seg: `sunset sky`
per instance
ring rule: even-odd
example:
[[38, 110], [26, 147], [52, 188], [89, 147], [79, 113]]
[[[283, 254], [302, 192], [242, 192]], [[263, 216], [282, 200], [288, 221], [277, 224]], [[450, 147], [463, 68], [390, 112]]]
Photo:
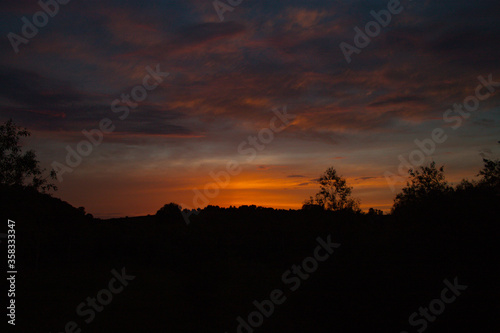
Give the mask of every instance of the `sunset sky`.
[[[213, 181], [209, 174], [223, 171], [230, 160], [239, 162], [242, 170], [207, 204], [224, 206], [252, 204], [278, 208], [297, 208], [319, 189], [315, 179], [331, 165], [347, 178], [363, 208], [390, 209], [395, 195], [386, 181], [385, 172], [398, 173], [399, 156], [406, 158], [418, 147], [414, 141], [432, 138], [433, 129], [441, 128], [447, 137], [425, 160], [444, 164], [448, 181], [455, 183], [466, 177], [472, 179], [482, 166], [482, 157], [500, 158], [500, 84], [479, 90], [483, 96], [489, 94], [469, 117], [447, 122], [442, 118], [447, 110], [476, 94], [480, 76], [500, 83], [500, 6], [498, 1], [401, 1], [402, 10], [358, 53], [353, 53], [349, 64], [339, 45], [344, 42], [354, 46], [355, 26], [364, 31], [365, 24], [375, 19], [369, 12], [387, 9], [388, 1], [349, 1], [245, 0], [225, 13], [222, 22], [211, 0], [153, 1], [69, 1], [27, 42], [19, 44], [17, 54], [7, 36], [10, 32], [22, 36], [23, 16], [33, 23], [33, 15], [42, 9], [36, 0], [2, 2], [0, 65], [0, 122], [10, 118], [33, 133], [25, 147], [35, 149], [44, 167], [50, 169], [53, 162], [65, 163], [68, 145], [74, 149], [85, 137], [81, 131], [97, 129], [102, 119], [110, 119], [116, 130], [103, 135], [103, 139], [72, 173], [65, 173], [56, 196], [99, 217], [131, 216], [153, 214], [165, 203], [176, 202], [187, 208], [194, 207], [195, 187], [200, 190]], [[148, 67], [170, 73], [123, 119], [111, 109], [112, 102], [144, 82]], [[268, 127], [276, 112], [284, 107], [295, 118], [251, 160], [237, 149], [241, 144]], [[460, 116], [454, 111], [448, 118]]]

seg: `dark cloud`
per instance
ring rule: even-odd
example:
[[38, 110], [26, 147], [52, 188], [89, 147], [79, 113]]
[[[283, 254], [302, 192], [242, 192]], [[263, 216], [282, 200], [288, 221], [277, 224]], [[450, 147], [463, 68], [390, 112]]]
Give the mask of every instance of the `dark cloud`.
[[377, 101], [373, 102], [368, 105], [370, 107], [382, 107], [400, 104], [404, 104], [416, 102], [421, 102], [425, 100], [425, 98], [421, 96], [411, 95], [409, 96], [405, 96], [389, 97], [387, 98], [385, 97]]
[[[339, 46], [340, 42], [353, 43], [355, 26], [363, 27], [372, 18], [369, 11], [384, 9], [388, 2], [384, 0], [327, 2], [290, 0], [245, 2], [226, 15], [228, 20], [220, 22], [211, 2], [198, 0], [149, 2], [108, 0], [75, 2], [61, 8], [59, 13], [16, 55], [9, 46], [0, 49], [1, 68], [0, 113], [1, 118], [12, 117], [36, 129], [78, 132], [96, 125], [103, 117], [118, 118], [110, 110], [110, 102], [143, 81], [146, 66], [159, 65], [172, 74], [124, 121], [117, 121], [117, 132], [126, 135], [203, 137], [207, 145], [215, 148], [268, 126], [272, 107], [288, 105], [298, 119], [280, 136], [303, 143], [300, 148], [289, 145], [290, 153], [306, 153], [322, 144], [330, 149], [353, 144], [360, 135], [374, 134], [389, 147], [402, 136], [411, 124], [420, 123], [428, 132], [430, 119], [440, 119], [444, 110], [472, 93], [477, 83], [477, 76], [491, 74], [500, 81], [498, 42], [500, 12], [498, 2], [486, 1], [406, 2], [402, 13], [393, 17], [391, 23], [347, 64]], [[0, 31], [4, 36], [11, 31], [20, 32], [22, 7], [27, 6], [24, 12], [38, 11], [38, 4], [25, 0], [5, 5]], [[482, 115], [474, 120], [479, 128], [493, 128], [498, 125], [498, 117]], [[488, 112], [499, 104], [492, 99], [482, 104], [482, 110]]]
[[0, 67], [0, 82], [2, 82], [2, 89], [0, 89], [0, 96], [14, 103], [28, 105], [32, 107], [37, 107], [44, 108], [54, 106], [61, 106], [80, 101], [82, 96], [71, 87], [71, 83], [54, 79], [47, 78], [42, 76], [36, 72], [13, 68]]
[[368, 177], [359, 177], [354, 179], [357, 180], [365, 180], [374, 179], [381, 178], [379, 177], [370, 177], [366, 176]]
[[180, 31], [174, 43], [175, 45], [198, 44], [204, 43], [222, 38], [234, 36], [243, 33], [245, 29], [244, 25], [234, 22], [224, 22], [216, 23], [211, 22], [207, 23], [203, 23], [187, 27]]

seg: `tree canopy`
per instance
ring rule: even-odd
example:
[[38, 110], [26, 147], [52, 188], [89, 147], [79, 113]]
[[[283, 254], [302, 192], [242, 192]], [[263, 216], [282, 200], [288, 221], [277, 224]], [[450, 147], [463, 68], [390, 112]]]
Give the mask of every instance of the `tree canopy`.
[[21, 143], [22, 138], [30, 136], [30, 132], [26, 129], [18, 126], [11, 119], [0, 126], [0, 184], [11, 186], [19, 186], [32, 188], [42, 192], [46, 192], [50, 190], [57, 190], [57, 187], [48, 180], [56, 178], [56, 173], [52, 170], [48, 176], [43, 175], [46, 170], [41, 168], [36, 156], [34, 150], [23, 151]]
[[483, 169], [479, 172], [478, 176], [481, 176], [480, 182], [483, 186], [487, 186], [492, 188], [496, 190], [497, 192], [500, 191], [500, 160], [495, 160], [483, 159], [484, 165]]
[[441, 198], [454, 189], [446, 181], [444, 173], [444, 165], [438, 168], [435, 162], [431, 162], [429, 166], [422, 166], [417, 169], [409, 169], [409, 179], [405, 187], [403, 188], [401, 193], [397, 194], [394, 201], [393, 212], [415, 208], [423, 204], [428, 204], [433, 200]]
[[392, 210], [396, 214], [403, 213], [420, 215], [426, 212], [434, 213], [448, 209], [461, 209], [461, 205], [470, 205], [472, 202], [484, 204], [493, 200], [500, 195], [500, 160], [495, 160], [483, 159], [484, 166], [477, 175], [480, 179], [471, 181], [464, 179], [454, 187], [448, 184], [445, 178], [443, 165], [438, 168], [434, 162], [427, 166], [422, 166], [415, 170], [409, 170], [409, 178], [405, 187], [396, 196]]
[[333, 167], [329, 167], [325, 172], [318, 180], [320, 187], [320, 191], [313, 197], [312, 197], [304, 203], [304, 207], [311, 206], [319, 206], [326, 210], [338, 211], [343, 210], [359, 211], [359, 200], [352, 198], [352, 187], [348, 186], [345, 178], [337, 174], [337, 172]]

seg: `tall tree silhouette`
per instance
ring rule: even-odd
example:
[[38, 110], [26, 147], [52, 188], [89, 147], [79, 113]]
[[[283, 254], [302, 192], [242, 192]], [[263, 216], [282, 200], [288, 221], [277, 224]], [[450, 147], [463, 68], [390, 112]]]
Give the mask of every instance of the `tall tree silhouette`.
[[359, 200], [352, 198], [352, 187], [348, 186], [345, 178], [337, 174], [337, 172], [333, 167], [329, 167], [325, 172], [318, 180], [320, 187], [320, 191], [316, 194], [314, 198], [312, 197], [303, 204], [306, 206], [316, 205], [322, 207], [326, 210], [334, 210], [332, 211], [346, 210], [359, 211]]
[[397, 213], [403, 211], [418, 209], [422, 207], [430, 208], [432, 203], [435, 203], [454, 190], [446, 181], [444, 173], [444, 166], [436, 167], [436, 162], [431, 162], [429, 166], [422, 166], [417, 169], [409, 169], [409, 179], [406, 186], [402, 190], [402, 192], [397, 195], [394, 201], [393, 212]]
[[51, 183], [49, 179], [56, 179], [56, 173], [52, 170], [48, 176], [44, 176], [45, 169], [41, 169], [40, 165], [33, 150], [29, 150], [24, 153], [20, 143], [21, 139], [31, 135], [27, 129], [16, 126], [11, 119], [0, 126], [0, 184], [11, 186], [17, 186], [33, 188], [38, 191], [45, 192], [51, 190], [57, 190], [57, 187]]
[[479, 172], [478, 176], [481, 176], [480, 183], [481, 185], [493, 188], [500, 194], [500, 160], [495, 160], [483, 159], [484, 165], [483, 169]]

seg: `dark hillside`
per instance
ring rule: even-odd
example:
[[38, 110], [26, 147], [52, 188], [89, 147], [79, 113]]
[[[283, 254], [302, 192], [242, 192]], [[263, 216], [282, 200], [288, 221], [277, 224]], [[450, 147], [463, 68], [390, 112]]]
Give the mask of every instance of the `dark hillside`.
[[[253, 302], [267, 300], [274, 289], [281, 289], [285, 299], [255, 332], [414, 332], [423, 326], [410, 327], [408, 317], [440, 296], [446, 279], [468, 286], [433, 322], [428, 323], [427, 332], [497, 332], [498, 296], [498, 206], [489, 201], [440, 213], [422, 212], [421, 216], [373, 216], [322, 211], [290, 211], [248, 207], [229, 209], [210, 207], [193, 216], [190, 226], [177, 218], [149, 216], [102, 221], [96, 219], [58, 199], [31, 191], [2, 188], [2, 218], [16, 221], [18, 277], [17, 293], [19, 332], [63, 332], [67, 322], [74, 321], [83, 332], [237, 332], [239, 315], [246, 319], [256, 308]], [[113, 269], [120, 271], [136, 277], [89, 323], [76, 312], [77, 306], [108, 286]], [[332, 242], [342, 244], [305, 279], [300, 279], [300, 287], [293, 291], [294, 283], [285, 281], [281, 276], [294, 265], [301, 265], [305, 258], [314, 256], [318, 237], [326, 241], [330, 234]]]

